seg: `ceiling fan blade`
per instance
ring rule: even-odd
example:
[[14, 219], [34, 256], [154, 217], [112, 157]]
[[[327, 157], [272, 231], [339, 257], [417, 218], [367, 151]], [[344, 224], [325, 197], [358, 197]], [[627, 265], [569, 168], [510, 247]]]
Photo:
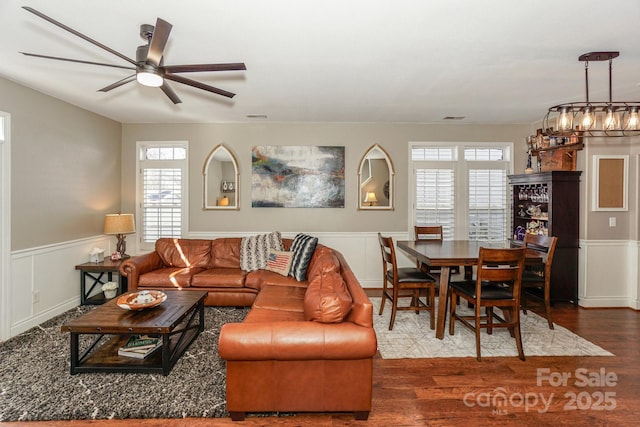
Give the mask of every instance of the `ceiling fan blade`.
[[23, 6], [23, 10], [24, 9], [55, 25], [83, 39], [88, 42], [93, 44], [98, 47], [107, 51], [134, 65], [138, 65], [135, 61], [120, 53], [108, 47], [101, 43], [96, 41], [85, 35], [63, 24], [32, 8], [27, 6]]
[[163, 91], [171, 100], [174, 104], [177, 104], [182, 102], [175, 92], [169, 85], [169, 84], [165, 81], [161, 87], [160, 87]]
[[168, 79], [174, 81], [197, 88], [214, 93], [230, 98], [234, 98], [235, 94], [221, 89], [198, 82], [194, 80], [189, 79], [176, 75], [165, 73], [165, 79]]
[[29, 53], [25, 52], [19, 52], [24, 55], [29, 56], [48, 59], [63, 61], [78, 63], [110, 67], [124, 69], [133, 70], [137, 69], [134, 67], [116, 65], [96, 62], [66, 58], [45, 55]]
[[146, 62], [158, 67], [161, 61], [165, 47], [169, 37], [172, 27], [172, 25], [166, 21], [162, 20], [161, 18], [157, 18], [156, 24], [153, 33], [149, 46]]
[[202, 64], [182, 65], [164, 66], [164, 69], [168, 72], [173, 73], [196, 72], [219, 71], [227, 71], [242, 70], [246, 70], [246, 67], [244, 63], [229, 63], [225, 64]]
[[136, 80], [136, 74], [134, 74], [118, 81], [101, 89], [98, 90], [102, 92], [107, 92], [118, 87], [130, 82]]

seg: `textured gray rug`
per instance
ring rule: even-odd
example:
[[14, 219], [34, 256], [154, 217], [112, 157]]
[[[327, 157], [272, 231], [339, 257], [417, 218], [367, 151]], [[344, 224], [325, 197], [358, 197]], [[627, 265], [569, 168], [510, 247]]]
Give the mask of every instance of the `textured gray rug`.
[[61, 315], [39, 326], [0, 344], [0, 421], [37, 420], [94, 419], [213, 417], [228, 417], [225, 404], [225, 362], [218, 357], [217, 345], [220, 328], [225, 323], [242, 321], [249, 309], [205, 307], [205, 330], [176, 364], [168, 376], [145, 374], [84, 373], [72, 376], [69, 372], [69, 334], [60, 332], [60, 326], [67, 321], [93, 308], [82, 306]]

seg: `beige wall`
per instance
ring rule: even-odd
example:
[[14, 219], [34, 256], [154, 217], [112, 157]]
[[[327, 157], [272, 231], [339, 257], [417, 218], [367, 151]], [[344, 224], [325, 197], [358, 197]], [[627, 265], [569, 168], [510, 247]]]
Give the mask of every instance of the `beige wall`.
[[120, 192], [121, 124], [89, 112], [4, 79], [0, 78], [0, 109], [11, 114], [12, 134], [12, 227], [12, 251], [46, 245], [101, 234], [104, 213], [118, 211], [120, 206]]
[[[282, 231], [336, 231], [408, 231], [408, 143], [424, 141], [491, 142], [513, 142], [515, 147], [515, 172], [522, 172], [526, 164], [524, 137], [532, 131], [529, 125], [501, 126], [382, 124], [301, 123], [291, 124], [123, 124], [123, 211], [134, 211], [135, 191], [135, 147], [137, 141], [189, 141], [189, 193], [190, 203], [189, 232], [221, 231], [267, 231], [276, 229]], [[251, 208], [251, 148], [257, 145], [337, 145], [346, 147], [345, 209], [313, 209]], [[203, 185], [201, 171], [206, 157], [214, 146], [221, 143], [227, 144], [238, 160], [240, 172], [240, 211], [202, 211]], [[395, 211], [357, 211], [357, 166], [366, 150], [377, 142], [389, 153], [395, 168]]]

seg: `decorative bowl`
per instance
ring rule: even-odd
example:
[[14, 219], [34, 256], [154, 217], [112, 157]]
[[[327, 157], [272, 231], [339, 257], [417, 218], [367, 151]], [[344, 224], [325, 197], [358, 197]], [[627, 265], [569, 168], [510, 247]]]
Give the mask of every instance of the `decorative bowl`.
[[163, 291], [145, 290], [141, 291], [124, 294], [119, 297], [117, 301], [118, 306], [126, 310], [138, 311], [158, 306], [167, 299], [167, 295]]

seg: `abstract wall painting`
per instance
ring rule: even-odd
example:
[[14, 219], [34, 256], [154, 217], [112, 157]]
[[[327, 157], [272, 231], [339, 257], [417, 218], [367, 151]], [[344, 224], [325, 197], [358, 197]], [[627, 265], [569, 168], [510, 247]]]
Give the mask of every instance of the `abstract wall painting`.
[[322, 208], [344, 208], [345, 192], [344, 178], [345, 164], [345, 146], [255, 146], [252, 150], [252, 207]]

